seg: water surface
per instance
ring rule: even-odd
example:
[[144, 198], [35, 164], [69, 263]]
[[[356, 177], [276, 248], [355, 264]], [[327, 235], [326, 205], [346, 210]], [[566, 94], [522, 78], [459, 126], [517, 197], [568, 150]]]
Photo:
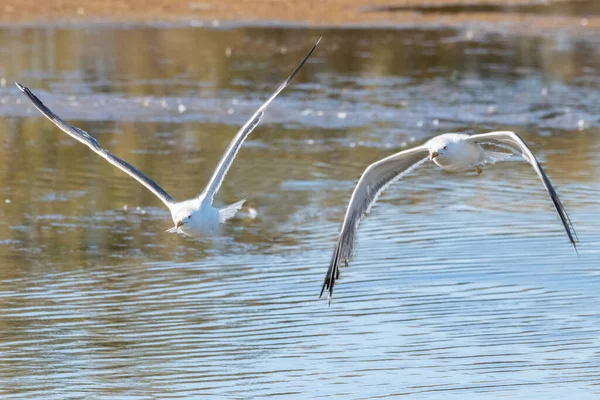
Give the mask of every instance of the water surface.
[[[401, 396], [418, 399], [485, 398], [594, 398], [600, 394], [599, 311], [600, 177], [598, 36], [574, 37], [557, 31], [555, 36], [505, 37], [480, 32], [448, 30], [363, 30], [139, 28], [96, 28], [82, 29], [0, 29], [0, 161], [0, 394], [6, 399], [294, 398], [372, 399]], [[516, 130], [528, 141], [556, 186], [582, 241], [577, 258], [534, 171], [518, 158], [485, 169], [483, 173], [447, 174], [429, 165], [389, 188], [362, 224], [352, 268], [344, 269], [331, 306], [317, 296], [352, 189], [366, 165], [443, 132], [462, 131]], [[172, 224], [168, 212], [150, 192], [41, 118], [11, 83], [17, 80], [32, 88], [55, 112], [91, 133], [110, 150], [148, 174], [177, 200], [199, 194], [236, 129], [293, 69], [320, 34], [324, 41], [293, 83], [273, 104], [263, 122], [242, 148], [217, 197], [220, 205], [246, 198], [248, 207], [214, 239], [196, 240], [164, 233]]]

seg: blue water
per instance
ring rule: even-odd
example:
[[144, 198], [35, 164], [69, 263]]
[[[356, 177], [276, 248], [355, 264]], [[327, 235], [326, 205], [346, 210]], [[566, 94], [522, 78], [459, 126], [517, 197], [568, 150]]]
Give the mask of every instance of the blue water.
[[[310, 398], [372, 399], [404, 396], [415, 399], [594, 398], [600, 395], [599, 336], [600, 170], [598, 36], [503, 36], [446, 29], [432, 30], [236, 28], [219, 30], [166, 27], [90, 28], [0, 28], [0, 139], [0, 393], [5, 399]], [[533, 169], [517, 158], [471, 173], [447, 174], [429, 164], [389, 187], [360, 228], [355, 257], [340, 278], [331, 306], [317, 297], [352, 189], [367, 164], [445, 132], [463, 130], [478, 132], [509, 129], [520, 133], [536, 153], [569, 212], [581, 242], [576, 256]], [[196, 240], [164, 233], [172, 224], [169, 213], [151, 193], [43, 119], [11, 85], [16, 80], [32, 88], [57, 113], [94, 135], [102, 144], [152, 177], [176, 199], [186, 199], [201, 191], [235, 131], [293, 68], [320, 34], [324, 41], [289, 89], [277, 98], [262, 124], [244, 144], [217, 197], [220, 205], [247, 198], [247, 207], [214, 238]]]

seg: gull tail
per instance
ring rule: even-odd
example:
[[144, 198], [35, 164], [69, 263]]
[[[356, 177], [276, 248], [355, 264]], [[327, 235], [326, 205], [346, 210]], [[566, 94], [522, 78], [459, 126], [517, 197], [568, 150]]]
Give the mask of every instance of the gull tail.
[[222, 223], [234, 217], [237, 212], [242, 207], [246, 200], [244, 199], [242, 200], [227, 206], [225, 208], [219, 209], [219, 222]]

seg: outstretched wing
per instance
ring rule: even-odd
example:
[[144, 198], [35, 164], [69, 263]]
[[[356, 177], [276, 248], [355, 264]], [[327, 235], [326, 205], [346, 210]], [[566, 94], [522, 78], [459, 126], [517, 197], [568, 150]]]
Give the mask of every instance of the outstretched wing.
[[421, 146], [398, 153], [381, 160], [369, 166], [364, 172], [355, 188], [348, 206], [345, 217], [322, 288], [320, 297], [327, 288], [331, 298], [335, 282], [339, 275], [339, 268], [342, 261], [347, 264], [353, 254], [354, 241], [359, 223], [365, 214], [369, 212], [379, 196], [387, 186], [405, 175], [428, 159], [429, 152], [426, 146]]
[[55, 114], [38, 99], [28, 88], [16, 82], [16, 85], [29, 99], [39, 111], [59, 128], [74, 138], [87, 146], [93, 151], [132, 177], [143, 185], [158, 197], [168, 207], [175, 202], [169, 194], [148, 177], [130, 164], [114, 155], [101, 147], [96, 139], [83, 130], [70, 125]]
[[556, 192], [550, 180], [547, 176], [536, 158], [521, 137], [515, 133], [510, 131], [499, 131], [482, 134], [474, 135], [466, 139], [481, 145], [491, 145], [508, 149], [522, 156], [534, 169], [538, 175], [550, 197], [573, 247], [577, 251], [576, 243], [578, 242], [577, 235], [569, 217]]
[[312, 54], [322, 38], [319, 38], [297, 68], [292, 73], [277, 89], [266, 102], [262, 104], [252, 117], [246, 122], [233, 138], [215, 170], [211, 179], [201, 196], [210, 200], [212, 204], [214, 196], [220, 187], [228, 170], [230, 167], [236, 155], [244, 141], [256, 127], [259, 123], [264, 115], [265, 110], [280, 92], [288, 86], [290, 82]]

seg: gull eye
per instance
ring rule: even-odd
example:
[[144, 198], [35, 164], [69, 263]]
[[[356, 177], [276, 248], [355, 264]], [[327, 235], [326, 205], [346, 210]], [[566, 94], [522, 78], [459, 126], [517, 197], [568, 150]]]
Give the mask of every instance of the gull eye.
[[192, 217], [192, 215], [190, 215], [186, 218], [191, 219]]
[[447, 150], [447, 146], [444, 146], [443, 149], [446, 150]]

